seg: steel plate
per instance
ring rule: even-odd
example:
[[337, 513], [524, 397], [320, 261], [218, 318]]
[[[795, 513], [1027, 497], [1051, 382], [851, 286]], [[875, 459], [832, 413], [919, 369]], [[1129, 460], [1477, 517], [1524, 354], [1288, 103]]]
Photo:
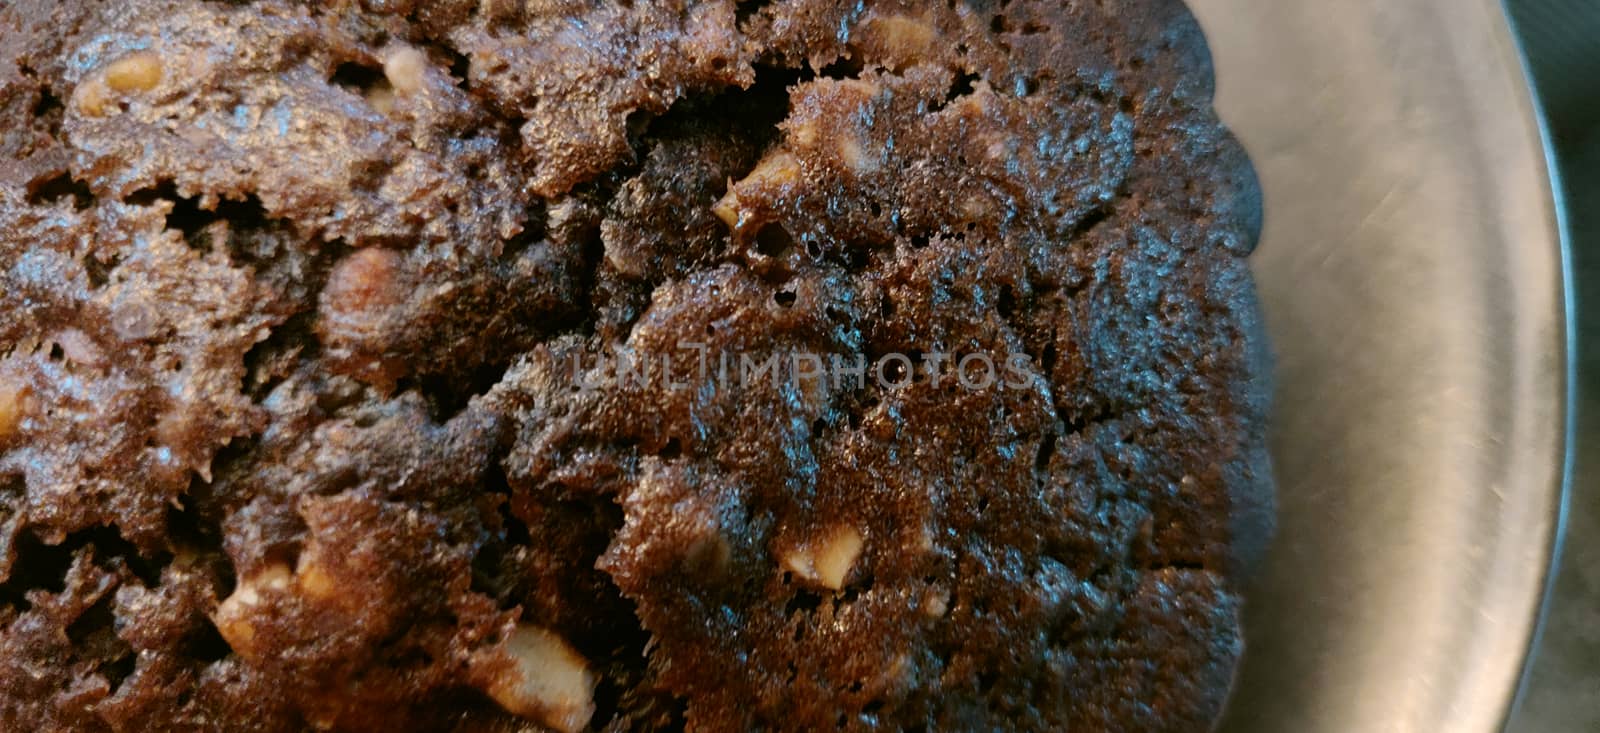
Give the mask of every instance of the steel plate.
[[1567, 344], [1561, 246], [1535, 115], [1501, 8], [1489, 0], [1190, 0], [1209, 36], [1218, 68], [1220, 113], [1249, 149], [1266, 189], [1267, 226], [1255, 263], [1279, 366], [1273, 449], [1280, 481], [1280, 525], [1273, 551], [1248, 600], [1249, 651], [1224, 730], [1232, 733], [1434, 731], [1473, 733], [1499, 730], [1512, 704], [1539, 614], [1558, 529], [1565, 465]]

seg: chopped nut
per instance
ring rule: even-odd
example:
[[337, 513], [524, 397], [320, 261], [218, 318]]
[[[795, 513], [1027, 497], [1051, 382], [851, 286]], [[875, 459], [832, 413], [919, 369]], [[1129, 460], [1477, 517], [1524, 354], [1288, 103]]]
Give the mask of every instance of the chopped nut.
[[799, 180], [801, 176], [799, 160], [789, 151], [780, 149], [764, 158], [739, 184], [749, 183], [757, 185], [776, 186], [788, 185]]
[[737, 229], [739, 222], [739, 203], [737, 195], [731, 184], [728, 191], [712, 208], [712, 213], [725, 223], [730, 229]]
[[255, 646], [256, 630], [251, 618], [257, 606], [261, 604], [263, 591], [281, 591], [288, 588], [291, 578], [290, 568], [285, 563], [271, 563], [241, 582], [232, 594], [219, 605], [213, 619], [219, 633], [235, 652], [248, 659], [257, 656], [261, 650]]
[[[829, 83], [818, 92], [825, 105], [837, 109], [855, 108], [856, 114], [832, 121], [824, 119], [819, 130], [817, 119], [805, 118], [791, 124], [790, 133], [803, 148], [819, 140], [827, 140], [833, 144], [835, 153], [847, 167], [858, 172], [868, 172], [879, 168], [881, 155], [874, 151], [875, 145], [860, 127], [861, 121], [871, 119], [870, 111], [876, 99], [882, 94], [882, 86], [876, 83], [857, 79], [845, 79]], [[859, 117], [856, 122], [844, 121], [849, 117]]]
[[97, 117], [106, 114], [111, 104], [111, 93], [104, 80], [96, 77], [83, 80], [75, 89], [73, 93], [73, 105], [81, 114], [92, 117]]
[[839, 138], [838, 147], [840, 156], [847, 166], [858, 173], [866, 173], [876, 170], [879, 165], [878, 156], [867, 154], [867, 148], [863, 141], [853, 135], [844, 135]]
[[367, 92], [366, 97], [369, 105], [377, 112], [386, 115], [392, 112], [395, 101], [395, 91], [393, 87], [386, 83], [376, 84]]
[[802, 178], [799, 159], [787, 150], [780, 149], [764, 157], [743, 179], [729, 186], [727, 193], [712, 207], [713, 213], [732, 229], [739, 230], [747, 224], [748, 211], [738, 192], [742, 189], [781, 188], [796, 183]]
[[845, 526], [835, 531], [821, 546], [816, 554], [815, 567], [818, 578], [825, 586], [835, 589], [841, 588], [847, 575], [860, 555], [863, 545], [863, 539], [859, 532], [851, 527]]
[[310, 553], [302, 555], [295, 572], [296, 585], [299, 591], [308, 598], [323, 601], [332, 600], [340, 597], [338, 585], [332, 575], [328, 573], [322, 564], [309, 559]]
[[588, 207], [575, 197], [567, 197], [547, 207], [545, 229], [552, 232], [565, 230], [574, 226], [584, 226], [583, 222], [587, 219], [590, 213]]
[[799, 576], [832, 590], [840, 590], [863, 549], [864, 541], [859, 531], [849, 525], [841, 525], [823, 537], [788, 553], [783, 560], [784, 567]]
[[388, 56], [383, 63], [384, 74], [395, 91], [402, 94], [410, 94], [422, 91], [425, 87], [428, 60], [422, 52], [414, 48], [401, 48]]
[[16, 433], [26, 412], [30, 390], [27, 385], [14, 383], [9, 380], [0, 379], [0, 440], [8, 439]]
[[359, 612], [363, 606], [374, 602], [372, 595], [373, 586], [366, 577], [354, 575], [349, 567], [342, 563], [342, 556], [332, 555], [328, 546], [313, 538], [300, 554], [294, 570], [294, 590], [300, 597], [315, 603], [353, 613]]
[[532, 719], [564, 733], [575, 733], [585, 727], [595, 711], [593, 692], [597, 681], [584, 658], [560, 637], [545, 629], [527, 625], [516, 628], [501, 644], [474, 658], [474, 666], [490, 679], [480, 682], [486, 693], [508, 712]]
[[916, 63], [926, 57], [937, 36], [935, 29], [925, 20], [900, 14], [875, 17], [869, 27], [870, 32], [880, 36], [889, 52], [897, 59], [895, 70]]
[[123, 57], [111, 63], [105, 70], [105, 80], [110, 89], [120, 93], [148, 91], [154, 88], [160, 83], [163, 73], [161, 57], [152, 51], [139, 51]]

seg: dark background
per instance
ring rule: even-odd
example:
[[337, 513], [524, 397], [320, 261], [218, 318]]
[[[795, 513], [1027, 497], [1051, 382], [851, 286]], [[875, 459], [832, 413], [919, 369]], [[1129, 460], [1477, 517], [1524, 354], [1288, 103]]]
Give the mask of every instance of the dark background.
[[1550, 733], [1600, 731], [1600, 0], [1507, 0], [1507, 5], [1528, 62], [1529, 71], [1547, 119], [1548, 140], [1556, 161], [1558, 195], [1562, 197], [1576, 282], [1578, 357], [1576, 459], [1568, 510], [1567, 537], [1541, 642], [1535, 650], [1520, 710], [1512, 717], [1509, 733]]

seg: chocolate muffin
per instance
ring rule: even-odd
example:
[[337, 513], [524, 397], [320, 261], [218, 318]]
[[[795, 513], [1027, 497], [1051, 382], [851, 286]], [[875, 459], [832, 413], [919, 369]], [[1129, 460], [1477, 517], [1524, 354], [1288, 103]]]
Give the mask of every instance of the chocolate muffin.
[[1271, 480], [1263, 443], [1268, 374], [1247, 257], [1259, 234], [1260, 195], [1248, 160], [1211, 111], [1212, 73], [1202, 35], [1178, 0], [953, 0], [947, 2], [517, 0], [13, 0], [0, 10], [0, 729], [46, 731], [1208, 730], [1220, 713], [1241, 652], [1239, 587], [1270, 531]]

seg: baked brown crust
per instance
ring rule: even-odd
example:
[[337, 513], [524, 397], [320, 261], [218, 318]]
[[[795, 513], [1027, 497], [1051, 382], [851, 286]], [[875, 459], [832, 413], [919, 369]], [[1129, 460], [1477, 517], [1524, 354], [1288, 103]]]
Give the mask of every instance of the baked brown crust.
[[[1260, 196], [1248, 159], [1210, 111], [1212, 73], [1201, 32], [1178, 0], [905, 3], [378, 0], [340, 3], [20, 0], [0, 7], [0, 730], [810, 730], [1207, 730], [1221, 710], [1241, 649], [1238, 586], [1270, 532], [1271, 480], [1263, 445], [1268, 371], [1246, 258], [1260, 231]], [[658, 373], [584, 389], [573, 370], [621, 350], [686, 359], [683, 344], [756, 360], [799, 353], [873, 362], [891, 354], [1028, 355], [1023, 386], [973, 389], [919, 367], [906, 387], [810, 380], [746, 381]]]

